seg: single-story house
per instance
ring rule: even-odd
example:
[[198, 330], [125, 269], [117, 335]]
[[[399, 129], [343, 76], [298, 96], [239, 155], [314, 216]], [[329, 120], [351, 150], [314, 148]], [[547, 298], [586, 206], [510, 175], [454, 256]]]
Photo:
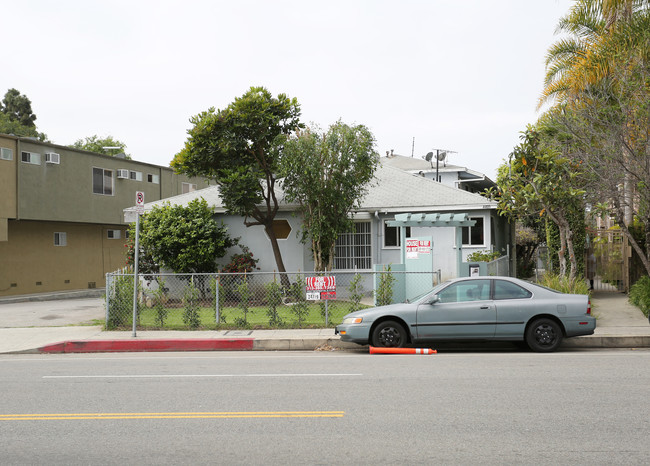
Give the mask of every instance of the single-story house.
[[[431, 179], [390, 166], [382, 157], [382, 162], [376, 172], [375, 178], [359, 208], [353, 215], [355, 226], [353, 231], [340, 235], [336, 248], [335, 271], [374, 271], [376, 264], [400, 264], [402, 259], [399, 227], [388, 225], [398, 214], [414, 213], [466, 214], [475, 225], [463, 227], [462, 236], [462, 251], [463, 261], [471, 252], [488, 250], [498, 251], [503, 255], [514, 251], [514, 229], [504, 217], [498, 215], [495, 202], [480, 195], [449, 186]], [[276, 271], [276, 265], [267, 235], [261, 226], [246, 227], [241, 217], [227, 214], [220, 197], [218, 185], [196, 191], [145, 204], [145, 212], [164, 203], [176, 205], [186, 205], [194, 199], [203, 198], [214, 210], [216, 216], [226, 224], [232, 237], [241, 237], [241, 242], [249, 247], [255, 258], [259, 259], [258, 266], [262, 271]], [[297, 206], [284, 202], [282, 193], [277, 193], [282, 205], [275, 219], [277, 236], [285, 267], [288, 272], [313, 272], [313, 261], [309, 244], [302, 244], [299, 239], [301, 220]], [[459, 275], [457, 263], [457, 237], [455, 228], [419, 227], [407, 227], [405, 237], [431, 237], [433, 270], [440, 271], [440, 279], [445, 280]], [[125, 209], [125, 222], [135, 221], [135, 207]], [[228, 262], [229, 255], [222, 259], [224, 264]], [[232, 254], [239, 252], [239, 248], [233, 248]]]

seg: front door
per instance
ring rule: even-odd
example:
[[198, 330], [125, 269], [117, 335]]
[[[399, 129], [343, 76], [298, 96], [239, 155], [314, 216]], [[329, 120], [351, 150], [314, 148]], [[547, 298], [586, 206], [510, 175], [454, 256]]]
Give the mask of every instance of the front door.
[[417, 314], [417, 335], [418, 339], [441, 338], [491, 338], [495, 335], [496, 321], [496, 309], [494, 303], [490, 298], [490, 280], [486, 279], [455, 282], [438, 293], [439, 300], [433, 304], [423, 304], [418, 307]]

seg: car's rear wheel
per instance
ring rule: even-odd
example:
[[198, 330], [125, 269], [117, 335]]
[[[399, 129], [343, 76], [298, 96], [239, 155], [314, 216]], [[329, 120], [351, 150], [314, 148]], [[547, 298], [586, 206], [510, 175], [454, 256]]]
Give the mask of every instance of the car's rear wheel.
[[553, 320], [545, 318], [541, 318], [534, 321], [527, 329], [525, 337], [526, 342], [533, 351], [540, 352], [550, 352], [555, 350], [560, 346], [563, 337], [562, 330], [558, 323]]
[[393, 321], [384, 321], [376, 326], [373, 332], [371, 342], [372, 346], [379, 347], [388, 347], [401, 348], [406, 346], [408, 339], [406, 331], [402, 325]]

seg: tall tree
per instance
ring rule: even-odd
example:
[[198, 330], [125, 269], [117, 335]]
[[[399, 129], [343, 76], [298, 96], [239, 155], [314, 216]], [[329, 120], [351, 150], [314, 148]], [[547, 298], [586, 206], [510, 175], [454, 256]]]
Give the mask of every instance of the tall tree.
[[560, 103], [572, 102], [579, 98], [579, 92], [606, 77], [609, 71], [608, 61], [595, 62], [592, 55], [620, 26], [629, 22], [636, 14], [645, 12], [650, 4], [649, 0], [577, 0], [569, 12], [559, 21], [555, 34], [568, 34], [549, 48], [546, 58], [546, 67], [545, 86], [539, 101], [539, 107], [553, 99]]
[[125, 143], [114, 138], [110, 135], [102, 138], [97, 135], [93, 135], [85, 138], [76, 140], [70, 147], [84, 150], [96, 153], [114, 156], [119, 153], [124, 153], [127, 159], [131, 159], [131, 156], [125, 152], [127, 147]]
[[17, 122], [21, 125], [28, 127], [35, 128], [35, 121], [37, 117], [33, 112], [31, 106], [31, 100], [24, 95], [21, 95], [19, 91], [14, 88], [10, 88], [6, 93], [0, 105], [0, 111], [8, 116], [10, 120]]
[[192, 127], [188, 132], [189, 136], [184, 148], [175, 156], [171, 164], [176, 171], [191, 176], [203, 176], [214, 179], [221, 188], [220, 192], [223, 202], [229, 213], [242, 216], [247, 227], [258, 225], [263, 227], [270, 241], [279, 273], [286, 271], [272, 223], [280, 207], [275, 191], [282, 147], [288, 135], [302, 125], [299, 120], [300, 108], [297, 100], [282, 94], [275, 97], [263, 87], [252, 87], [244, 95], [238, 98], [223, 110], [210, 109], [191, 118]]
[[580, 203], [585, 191], [577, 187], [576, 179], [580, 174], [579, 167], [567, 157], [561, 155], [552, 145], [544, 144], [540, 133], [536, 127], [529, 127], [522, 135], [521, 142], [510, 155], [509, 170], [506, 177], [503, 169], [498, 180], [498, 192], [492, 191], [492, 195], [498, 202], [499, 211], [503, 214], [521, 218], [535, 212], [542, 216], [546, 215], [558, 226], [560, 237], [560, 246], [558, 252], [560, 275], [567, 275], [567, 255], [569, 263], [568, 276], [574, 278], [577, 271], [577, 262], [574, 248], [572, 227], [570, 217], [576, 203]]
[[285, 143], [281, 166], [282, 186], [289, 200], [300, 204], [303, 218], [302, 242], [310, 240], [316, 271], [332, 270], [333, 265], [335, 244], [339, 234], [349, 231], [352, 225], [349, 215], [354, 208], [359, 206], [379, 162], [379, 156], [374, 147], [375, 139], [369, 129], [362, 125], [350, 126], [339, 121], [330, 127], [326, 133], [321, 133], [316, 127], [299, 132]]

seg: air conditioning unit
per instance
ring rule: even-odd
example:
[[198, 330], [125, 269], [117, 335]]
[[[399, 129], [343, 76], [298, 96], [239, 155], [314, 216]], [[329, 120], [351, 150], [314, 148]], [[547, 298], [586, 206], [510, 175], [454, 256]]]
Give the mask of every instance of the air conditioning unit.
[[45, 162], [47, 163], [56, 164], [60, 164], [60, 155], [61, 154], [48, 152], [49, 153], [45, 153]]
[[129, 170], [127, 169], [118, 169], [117, 172], [117, 178], [120, 179], [129, 179]]

